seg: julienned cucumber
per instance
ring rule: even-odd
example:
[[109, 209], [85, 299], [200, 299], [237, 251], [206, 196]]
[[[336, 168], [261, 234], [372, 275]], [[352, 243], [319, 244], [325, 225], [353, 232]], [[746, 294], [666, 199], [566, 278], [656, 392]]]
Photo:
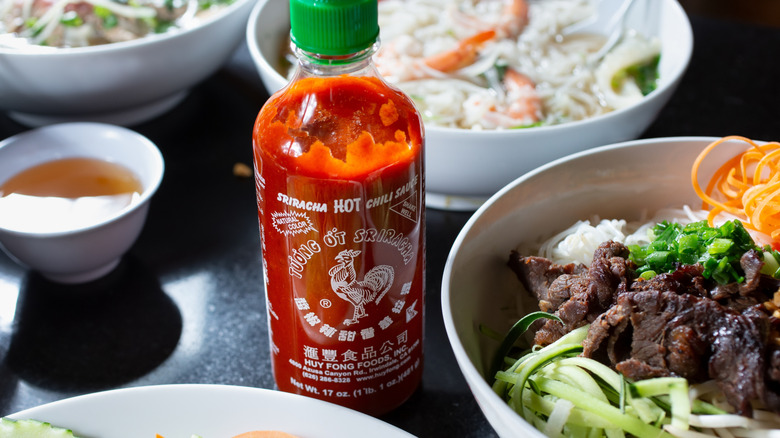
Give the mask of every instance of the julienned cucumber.
[[0, 421], [0, 438], [76, 438], [71, 430], [51, 425], [50, 423], [27, 419], [19, 420], [15, 420], [8, 418], [2, 418]]

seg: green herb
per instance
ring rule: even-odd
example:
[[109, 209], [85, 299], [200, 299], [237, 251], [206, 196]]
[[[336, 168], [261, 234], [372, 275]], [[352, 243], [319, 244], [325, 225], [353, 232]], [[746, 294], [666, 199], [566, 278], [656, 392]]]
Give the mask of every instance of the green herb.
[[542, 126], [546, 125], [544, 124], [546, 123], [542, 121], [539, 121], [528, 124], [520, 125], [511, 127], [510, 129], [524, 129]]
[[[702, 275], [708, 279], [712, 279], [721, 284], [744, 281], [744, 273], [740, 265], [740, 257], [749, 250], [761, 251], [739, 220], [734, 220], [725, 223], [719, 227], [710, 227], [705, 220], [684, 225], [665, 221], [656, 225], [651, 232], [652, 242], [645, 246], [629, 245], [630, 260], [636, 263], [641, 278], [648, 279], [658, 274], [673, 272], [681, 265], [701, 264], [704, 270]], [[780, 268], [780, 253], [775, 260], [779, 263], [771, 272], [764, 272], [772, 275]], [[766, 265], [768, 271], [772, 267]]]
[[617, 72], [613, 78], [611, 84], [614, 89], [620, 89], [623, 82], [630, 79], [636, 83], [643, 95], [647, 95], [656, 89], [659, 76], [659, 68], [660, 55], [655, 57], [650, 61], [646, 63], [634, 65]]
[[60, 21], [63, 25], [70, 27], [77, 27], [83, 25], [83, 21], [81, 17], [74, 11], [68, 11], [63, 14]]
[[94, 12], [96, 16], [102, 19], [103, 23], [103, 27], [106, 29], [110, 29], [114, 27], [118, 24], [118, 17], [108, 9], [104, 7], [100, 6], [94, 6]]
[[775, 278], [780, 278], [780, 254], [777, 250], [773, 250], [770, 245], [766, 245], [763, 250], [764, 262], [761, 272], [765, 274], [770, 275]]
[[214, 6], [228, 5], [232, 4], [235, 0], [199, 0], [199, 8], [202, 10], [208, 9]]
[[156, 24], [153, 28], [155, 33], [164, 33], [177, 25], [174, 21], [166, 20], [158, 20], [157, 19]]

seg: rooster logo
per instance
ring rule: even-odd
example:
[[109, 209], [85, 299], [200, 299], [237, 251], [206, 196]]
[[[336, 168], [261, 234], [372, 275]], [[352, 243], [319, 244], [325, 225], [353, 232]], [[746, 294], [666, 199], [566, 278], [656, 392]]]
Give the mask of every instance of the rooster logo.
[[367, 272], [362, 280], [358, 280], [354, 265], [354, 258], [362, 252], [355, 250], [343, 250], [334, 258], [338, 263], [328, 271], [331, 278], [331, 286], [336, 295], [354, 306], [353, 318], [344, 320], [344, 324], [350, 325], [358, 322], [360, 318], [366, 316], [365, 305], [373, 300], [377, 304], [390, 288], [393, 282], [394, 276], [393, 267], [386, 265], [377, 265]]

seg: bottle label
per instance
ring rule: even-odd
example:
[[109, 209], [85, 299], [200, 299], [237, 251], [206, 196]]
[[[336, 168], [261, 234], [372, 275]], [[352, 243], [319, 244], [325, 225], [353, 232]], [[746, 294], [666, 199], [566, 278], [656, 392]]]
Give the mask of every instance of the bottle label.
[[424, 273], [423, 188], [420, 157], [414, 162], [388, 168], [359, 181], [330, 180], [288, 175], [268, 164], [270, 160], [256, 160], [257, 189], [264, 257], [263, 261], [275, 377], [280, 389], [301, 393], [367, 411], [365, 403], [387, 403], [388, 391], [403, 390], [405, 399], [419, 380], [422, 368], [423, 306]]

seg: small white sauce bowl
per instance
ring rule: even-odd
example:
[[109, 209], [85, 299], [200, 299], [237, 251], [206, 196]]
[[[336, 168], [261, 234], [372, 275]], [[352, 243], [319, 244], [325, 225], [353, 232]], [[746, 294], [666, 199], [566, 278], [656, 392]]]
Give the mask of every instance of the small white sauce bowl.
[[[110, 272], [137, 239], [144, 225], [149, 207], [149, 201], [160, 185], [164, 171], [164, 160], [158, 148], [147, 138], [129, 129], [113, 125], [88, 122], [75, 122], [52, 125], [28, 131], [0, 141], [0, 185], [13, 176], [26, 169], [42, 163], [65, 158], [94, 158], [122, 165], [134, 173], [143, 187], [140, 199], [108, 217], [80, 228], [56, 232], [26, 232], [4, 228], [0, 224], [0, 245], [7, 254], [22, 265], [38, 272], [50, 280], [62, 283], [81, 283], [96, 279]], [[0, 211], [0, 215], [14, 214], [14, 211]]]

